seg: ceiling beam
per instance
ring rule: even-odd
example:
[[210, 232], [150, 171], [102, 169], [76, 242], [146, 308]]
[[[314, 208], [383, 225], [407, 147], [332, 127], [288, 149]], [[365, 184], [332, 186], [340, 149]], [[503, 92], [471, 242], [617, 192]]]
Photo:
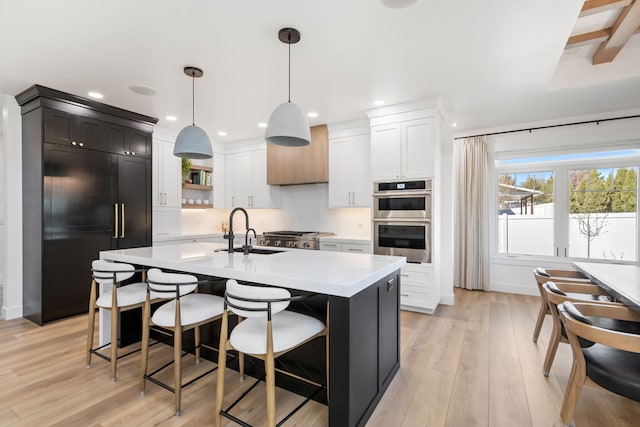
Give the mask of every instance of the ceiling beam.
[[567, 42], [565, 48], [571, 48], [588, 43], [602, 42], [607, 40], [611, 34], [611, 28], [608, 28], [575, 35], [570, 37]]
[[584, 4], [581, 10], [579, 17], [582, 17], [590, 15], [612, 9], [624, 7], [630, 5], [633, 0], [587, 0]]
[[638, 29], [640, 26], [640, 0], [635, 0], [631, 5], [625, 6], [613, 25], [610, 38], [606, 41], [602, 42], [594, 54], [592, 61], [593, 65], [611, 62]]

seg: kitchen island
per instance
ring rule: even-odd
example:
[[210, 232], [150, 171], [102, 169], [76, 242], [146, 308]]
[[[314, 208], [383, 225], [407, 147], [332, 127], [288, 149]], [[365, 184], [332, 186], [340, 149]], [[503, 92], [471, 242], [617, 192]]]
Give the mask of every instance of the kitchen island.
[[[303, 250], [285, 250], [271, 254], [257, 254], [227, 253], [223, 244], [195, 243], [106, 251], [100, 253], [101, 259], [130, 263], [136, 265], [185, 272], [220, 279], [232, 278], [241, 281], [283, 287], [299, 292], [317, 294], [328, 311], [329, 327], [329, 352], [315, 351], [311, 365], [324, 368], [327, 354], [329, 359], [328, 402], [330, 426], [363, 426], [375, 408], [400, 366], [400, 341], [399, 302], [400, 269], [405, 263], [405, 258], [373, 255]], [[309, 354], [299, 357], [307, 363]]]

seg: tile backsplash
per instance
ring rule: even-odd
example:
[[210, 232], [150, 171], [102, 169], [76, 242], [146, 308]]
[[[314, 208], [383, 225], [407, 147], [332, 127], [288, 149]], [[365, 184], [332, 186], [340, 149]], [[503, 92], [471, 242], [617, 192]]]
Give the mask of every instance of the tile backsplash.
[[[272, 204], [279, 209], [248, 209], [250, 224], [258, 232], [282, 230], [319, 231], [332, 232], [340, 235], [366, 239], [371, 239], [371, 208], [350, 208], [328, 209], [328, 193], [327, 184], [309, 184], [304, 185], [273, 187], [271, 192]], [[222, 220], [227, 222], [231, 209], [185, 210], [182, 213], [182, 234], [197, 234], [220, 233]], [[234, 220], [244, 229], [244, 216], [235, 214]]]

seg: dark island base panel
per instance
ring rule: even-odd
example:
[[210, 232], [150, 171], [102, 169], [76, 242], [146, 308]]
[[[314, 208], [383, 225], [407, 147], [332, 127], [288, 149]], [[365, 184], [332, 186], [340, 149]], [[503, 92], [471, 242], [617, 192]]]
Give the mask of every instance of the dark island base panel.
[[[326, 322], [327, 301], [330, 313], [329, 354], [330, 365], [329, 380], [329, 427], [364, 426], [398, 370], [400, 366], [399, 293], [399, 272], [395, 272], [350, 298], [321, 295], [315, 295], [301, 302], [292, 303], [289, 309], [313, 316]], [[322, 336], [276, 359], [276, 367], [326, 386], [326, 353], [325, 340]], [[130, 343], [140, 339], [141, 310], [132, 310], [121, 315], [121, 332], [124, 342]], [[276, 374], [277, 386], [304, 396], [310, 396], [316, 391], [316, 387], [281, 374]], [[201, 327], [201, 341], [217, 349], [219, 343], [220, 320]], [[199, 277], [200, 280], [209, 279], [211, 283], [199, 285], [199, 292], [224, 295], [226, 279]], [[261, 360], [245, 356], [245, 374], [261, 379], [264, 375], [264, 365]], [[193, 332], [189, 331], [184, 335], [183, 349], [193, 348]], [[202, 356], [213, 361], [217, 361], [217, 352], [202, 348]], [[325, 389], [313, 399], [327, 405], [327, 394]], [[238, 371], [238, 361], [230, 357], [228, 367]], [[163, 335], [151, 333], [152, 338], [160, 339]], [[235, 316], [230, 316], [230, 325], [235, 323]]]

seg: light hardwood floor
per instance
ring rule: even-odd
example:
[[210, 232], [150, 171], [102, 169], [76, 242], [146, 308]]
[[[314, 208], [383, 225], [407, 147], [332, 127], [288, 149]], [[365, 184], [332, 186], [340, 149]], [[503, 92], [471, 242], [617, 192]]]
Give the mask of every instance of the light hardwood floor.
[[[366, 426], [437, 426], [546, 427], [559, 425], [559, 411], [570, 368], [571, 354], [569, 346], [561, 344], [549, 378], [542, 376], [542, 365], [551, 326], [550, 318], [546, 319], [538, 344], [533, 344], [531, 337], [539, 305], [537, 298], [517, 295], [456, 290], [456, 306], [440, 306], [433, 316], [402, 312], [402, 367]], [[139, 393], [139, 355], [133, 355], [119, 361], [117, 382], [111, 382], [107, 362], [95, 357], [91, 369], [85, 368], [86, 315], [39, 327], [24, 319], [0, 321], [0, 426], [199, 426], [212, 424], [216, 376], [212, 375], [183, 390], [183, 416], [174, 417], [173, 394], [151, 383], [147, 383], [147, 394], [142, 398]], [[612, 427], [640, 425], [640, 404], [604, 391], [586, 387], [579, 401], [574, 420], [577, 427]], [[238, 415], [259, 426], [264, 420], [265, 408], [264, 387], [259, 387], [237, 407]], [[284, 425], [289, 426], [322, 426], [327, 424], [327, 408], [314, 402], [309, 404]], [[227, 371], [228, 403], [250, 385], [251, 381], [239, 382], [235, 371]], [[296, 406], [301, 398], [279, 389], [276, 397], [279, 415]], [[157, 366], [172, 355], [169, 348], [159, 345], [151, 348], [150, 365]], [[185, 361], [185, 378], [206, 367]]]

